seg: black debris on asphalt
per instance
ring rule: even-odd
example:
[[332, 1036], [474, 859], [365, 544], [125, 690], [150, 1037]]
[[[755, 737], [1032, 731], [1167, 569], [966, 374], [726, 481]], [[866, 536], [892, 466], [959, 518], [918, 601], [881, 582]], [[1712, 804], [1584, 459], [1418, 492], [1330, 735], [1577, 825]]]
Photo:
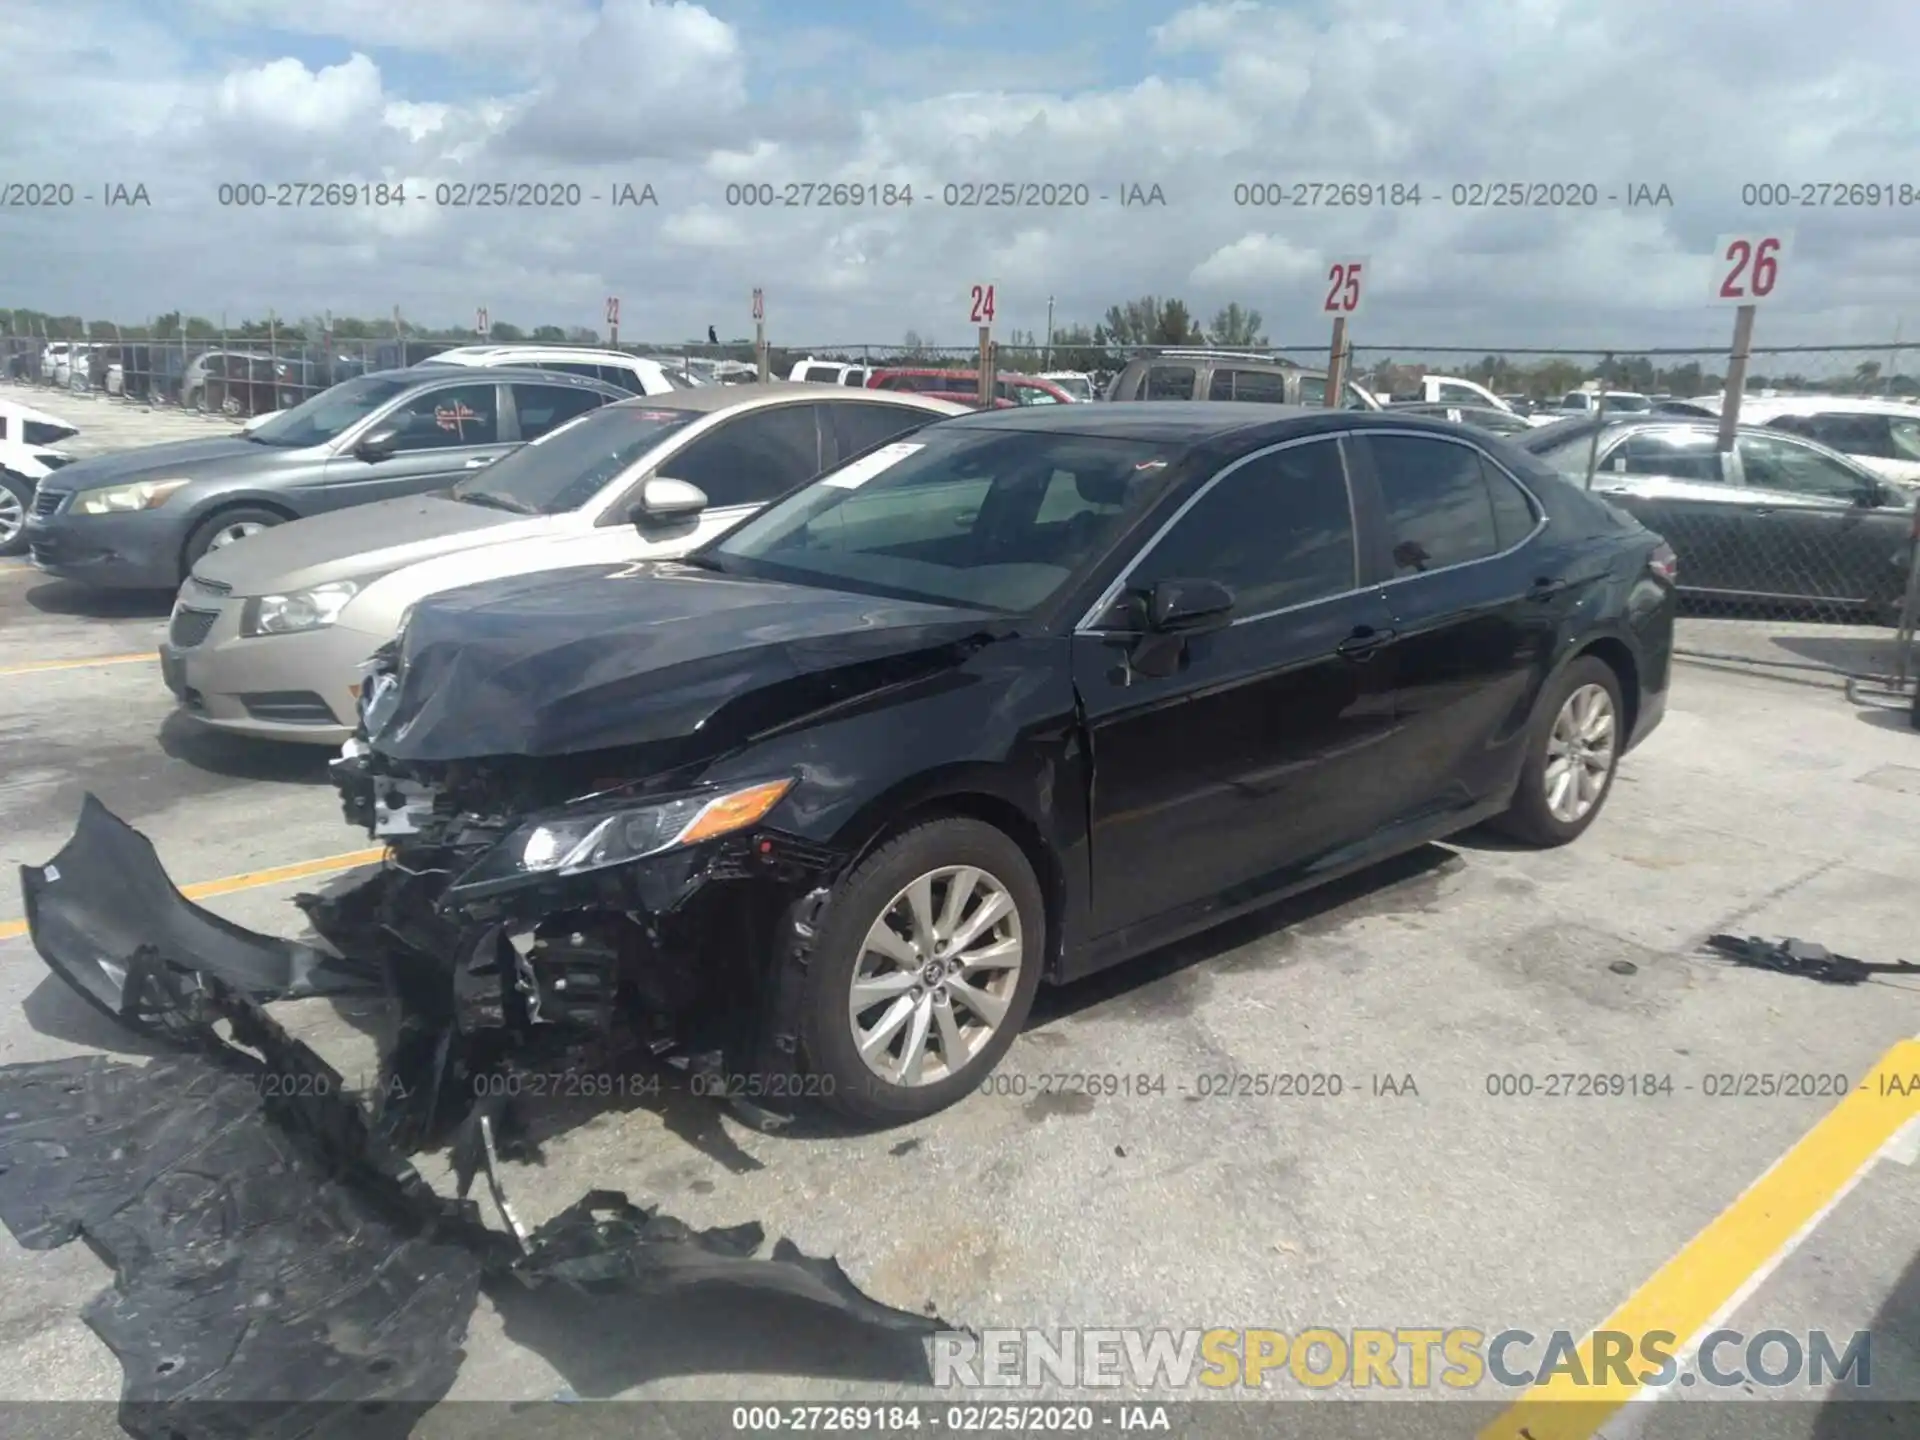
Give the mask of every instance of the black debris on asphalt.
[[[143, 1066], [101, 1057], [0, 1067], [0, 1221], [28, 1249], [50, 1249], [81, 1237], [114, 1268], [115, 1283], [82, 1313], [124, 1367], [121, 1425], [131, 1434], [161, 1440], [402, 1436], [454, 1384], [469, 1319], [482, 1286], [561, 1287], [588, 1305], [609, 1296], [656, 1297], [712, 1286], [809, 1301], [877, 1332], [923, 1336], [947, 1328], [936, 1316], [896, 1310], [863, 1294], [834, 1259], [809, 1257], [783, 1238], [763, 1257], [764, 1232], [757, 1223], [700, 1231], [612, 1190], [594, 1190], [538, 1228], [489, 1229], [472, 1200], [441, 1197], [389, 1142], [325, 1060], [288, 1034], [252, 997], [215, 975], [182, 971], [154, 945], [130, 955], [124, 983], [126, 1009], [181, 1050]], [[509, 1217], [493, 1171], [492, 1114], [478, 1111], [455, 1144], [463, 1188], [483, 1169]]]
[[1740, 966], [1770, 970], [1838, 985], [1858, 985], [1877, 975], [1920, 975], [1920, 964], [1908, 961], [1870, 962], [1831, 952], [1819, 944], [1791, 938], [1777, 942], [1751, 937], [1716, 934], [1707, 939], [1706, 946]]

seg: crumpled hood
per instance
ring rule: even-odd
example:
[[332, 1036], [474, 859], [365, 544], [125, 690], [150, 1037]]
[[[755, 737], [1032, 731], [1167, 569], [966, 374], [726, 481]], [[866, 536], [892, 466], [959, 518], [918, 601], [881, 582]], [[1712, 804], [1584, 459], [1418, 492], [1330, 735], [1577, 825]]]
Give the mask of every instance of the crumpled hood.
[[57, 472], [44, 488], [62, 493], [109, 484], [152, 478], [203, 478], [231, 466], [250, 464], [294, 453], [230, 435], [147, 446], [81, 459]]
[[903, 680], [959, 665], [1002, 622], [989, 612], [721, 575], [671, 561], [617, 566], [596, 565], [499, 580], [440, 593], [417, 603], [404, 633], [400, 691], [391, 715], [369, 739], [377, 751], [399, 761], [436, 762], [488, 757], [573, 755], [692, 738], [708, 753], [717, 753], [749, 735]]

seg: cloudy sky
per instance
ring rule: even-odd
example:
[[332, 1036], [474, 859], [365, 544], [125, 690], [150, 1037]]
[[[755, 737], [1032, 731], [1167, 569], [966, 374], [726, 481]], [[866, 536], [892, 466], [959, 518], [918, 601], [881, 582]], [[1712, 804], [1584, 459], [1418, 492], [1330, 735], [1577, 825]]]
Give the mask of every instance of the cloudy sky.
[[[1840, 345], [1920, 335], [1920, 7], [1909, 0], [1662, 0], [1228, 0], [1183, 6], [1131, 0], [727, 0], [5, 0], [0, 5], [0, 187], [71, 184], [72, 205], [0, 209], [0, 304], [135, 322], [171, 309], [230, 317], [402, 311], [426, 323], [463, 324], [483, 304], [496, 321], [600, 326], [606, 295], [621, 297], [623, 340], [750, 333], [750, 292], [762, 286], [776, 342], [967, 342], [969, 286], [996, 284], [999, 329], [1043, 330], [1050, 296], [1063, 326], [1137, 293], [1179, 295], [1204, 316], [1230, 300], [1260, 309], [1274, 343], [1318, 343], [1327, 264], [1365, 255], [1372, 275], [1355, 339], [1401, 345], [1637, 347], [1722, 342], [1731, 318], [1707, 300], [1716, 236], [1792, 229], [1792, 247], [1758, 339]], [[349, 209], [221, 206], [221, 186], [401, 181], [406, 204]], [[1258, 185], [1419, 187], [1419, 204], [1236, 206], [1235, 186]], [[1892, 206], [1753, 208], [1742, 186], [1874, 182], [1893, 192]], [[484, 211], [435, 202], [476, 181], [578, 188], [578, 205]], [[894, 203], [767, 209], [728, 201], [831, 185], [893, 188]], [[1596, 206], [1473, 206], [1472, 187], [1515, 182], [1592, 190]], [[1045, 183], [1065, 205], [991, 208], [955, 203], [980, 184]], [[104, 206], [111, 185], [144, 185], [151, 206]], [[1628, 207], [1632, 187], [1665, 185], [1673, 203]], [[651, 185], [658, 205], [614, 205]], [[1132, 186], [1165, 204], [1122, 205]]]

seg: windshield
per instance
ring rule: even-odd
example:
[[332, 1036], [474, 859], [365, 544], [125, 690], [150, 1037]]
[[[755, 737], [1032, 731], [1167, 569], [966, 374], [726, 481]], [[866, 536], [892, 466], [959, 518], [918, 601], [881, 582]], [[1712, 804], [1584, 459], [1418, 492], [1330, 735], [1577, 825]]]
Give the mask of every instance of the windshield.
[[1533, 428], [1513, 442], [1522, 449], [1534, 455], [1563, 474], [1584, 480], [1594, 435], [1599, 426], [1594, 420], [1574, 417], [1542, 427]]
[[1093, 388], [1090, 380], [1083, 376], [1051, 376], [1054, 384], [1078, 401], [1089, 402], [1093, 400]]
[[1008, 612], [1028, 612], [1049, 600], [1161, 491], [1175, 455], [1166, 444], [1058, 434], [971, 429], [888, 445], [827, 475], [747, 522], [702, 554], [705, 562], [733, 573]]
[[656, 445], [700, 416], [700, 412], [619, 404], [591, 412], [519, 448], [454, 487], [453, 497], [474, 503], [491, 503], [527, 514], [555, 515], [577, 510]]
[[1606, 411], [1614, 413], [1643, 413], [1651, 411], [1652, 403], [1648, 397], [1639, 394], [1615, 392], [1608, 392], [1605, 401]]
[[278, 414], [246, 433], [248, 439], [260, 443], [293, 448], [308, 447], [328, 442], [420, 382], [411, 378], [367, 376], [346, 381]]

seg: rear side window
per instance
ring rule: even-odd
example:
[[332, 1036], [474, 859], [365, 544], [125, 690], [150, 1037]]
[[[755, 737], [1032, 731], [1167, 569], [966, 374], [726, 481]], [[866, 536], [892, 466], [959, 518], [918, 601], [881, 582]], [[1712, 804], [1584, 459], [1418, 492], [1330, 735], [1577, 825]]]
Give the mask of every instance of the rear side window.
[[835, 430], [838, 458], [843, 461], [923, 425], [936, 417], [916, 408], [878, 403], [833, 403], [825, 408]]
[[1209, 391], [1209, 399], [1257, 403], [1282, 404], [1286, 402], [1284, 374], [1272, 371], [1223, 369], [1214, 371]]
[[1631, 434], [1606, 457], [1604, 468], [1616, 474], [1655, 476], [1719, 484], [1725, 478], [1716, 435], [1703, 431], [1641, 430]]
[[1495, 519], [1494, 505], [1478, 451], [1467, 446], [1418, 436], [1372, 436], [1368, 441], [1384, 499], [1396, 576], [1405, 577], [1489, 557], [1503, 549]]
[[1509, 549], [1527, 537], [1538, 523], [1538, 517], [1531, 501], [1523, 490], [1507, 475], [1482, 457], [1483, 478], [1488, 489], [1492, 507], [1497, 542], [1500, 550]]
[[836, 383], [841, 372], [837, 365], [808, 365], [803, 367], [798, 378], [801, 382], [826, 383]]
[[634, 369], [611, 364], [604, 364], [597, 367], [598, 378], [636, 396], [645, 394], [645, 387]]
[[511, 386], [520, 427], [520, 440], [530, 441], [543, 436], [567, 421], [600, 407], [607, 399], [599, 392], [583, 388], [539, 385], [517, 383]]
[[1147, 400], [1191, 400], [1196, 398], [1197, 372], [1192, 366], [1154, 365], [1147, 370], [1141, 398]]

